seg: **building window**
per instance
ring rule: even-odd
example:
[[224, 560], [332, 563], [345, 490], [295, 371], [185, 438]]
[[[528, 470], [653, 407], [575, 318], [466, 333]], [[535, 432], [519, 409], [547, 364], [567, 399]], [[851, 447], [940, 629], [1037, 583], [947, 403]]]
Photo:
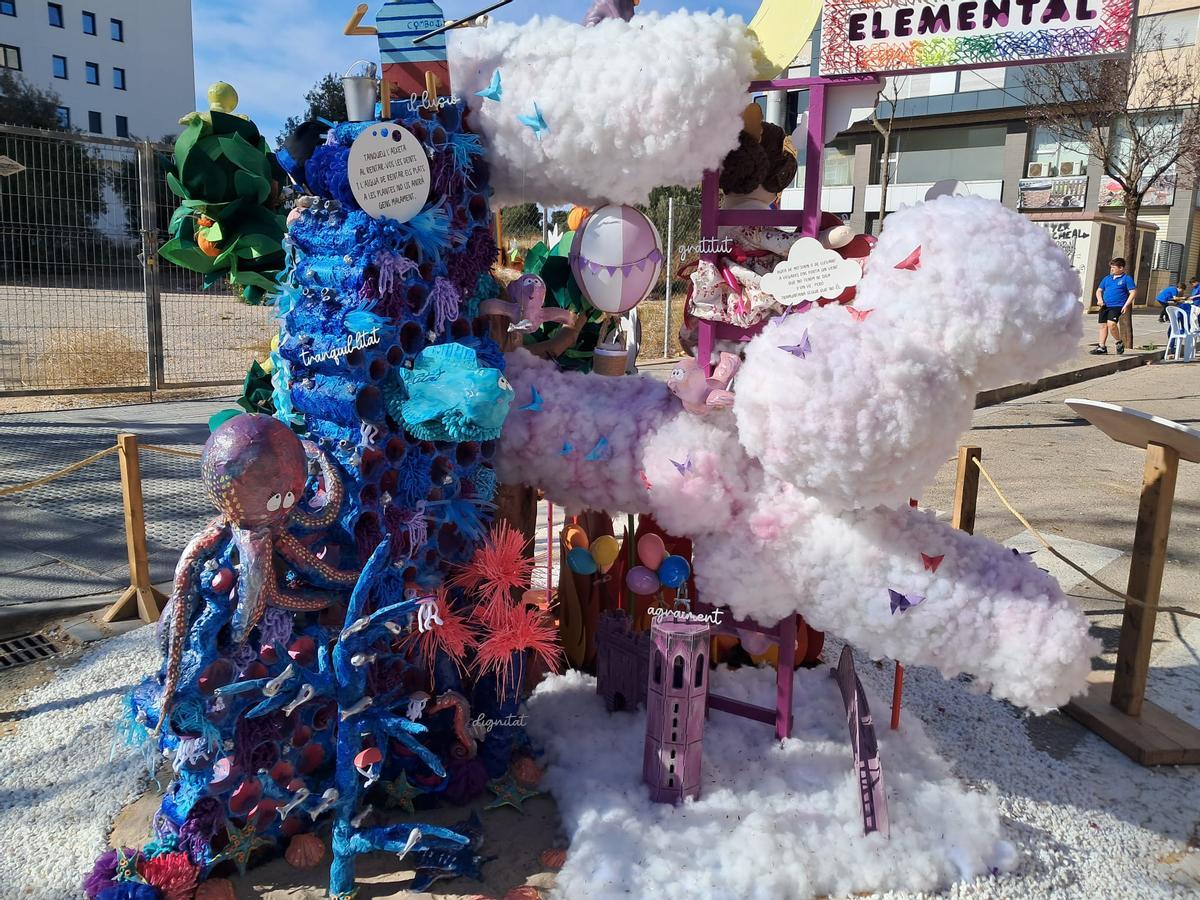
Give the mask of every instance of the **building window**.
[[0, 67], [19, 71], [22, 70], [20, 49], [14, 46], [8, 45], [0, 45]]
[[94, 13], [87, 11], [82, 11], [82, 18], [83, 32], [88, 35], [97, 35], [97, 21]]
[[64, 129], [70, 129], [71, 125], [71, 116], [69, 107], [59, 106], [56, 110], [59, 126]]
[[0, 15], [16, 16], [16, 11], [15, 0], [0, 0]]
[[698, 688], [702, 687], [705, 662], [704, 653], [697, 656], [695, 664], [694, 687]]
[[118, 115], [116, 117], [116, 136], [123, 138], [128, 138], [129, 136], [128, 118], [124, 116]]
[[1198, 19], [1200, 15], [1196, 8], [1156, 15], [1139, 16], [1137, 27], [1139, 45], [1150, 51], [1159, 49], [1191, 46], [1196, 43]]
[[101, 113], [97, 111], [89, 111], [89, 131], [96, 134], [103, 134], [102, 119]]
[[1030, 132], [1026, 176], [1032, 178], [1043, 178], [1065, 176], [1085, 176], [1090, 153], [1085, 142], [1075, 140], [1070, 140], [1055, 133], [1047, 126], [1037, 126]]
[[48, 11], [49, 25], [53, 27], [64, 28], [63, 8], [61, 4], [55, 3], [48, 3]]
[[67, 57], [55, 55], [52, 58], [52, 64], [53, 76], [58, 79], [68, 79], [68, 66]]
[[85, 65], [87, 83], [93, 85], [99, 85], [99, 68], [97, 63], [91, 62], [86, 62]]
[[126, 69], [113, 67], [113, 85], [115, 89], [124, 91], [126, 88]]
[[1007, 128], [1001, 125], [909, 130], [893, 136], [892, 149], [896, 154], [895, 183], [931, 183], [946, 179], [955, 179], [964, 182], [1001, 179], [1003, 175], [1003, 159]]
[[684, 678], [685, 664], [682, 656], [677, 655], [674, 660], [673, 664], [672, 683], [672, 688], [677, 690], [684, 688]]
[[124, 28], [123, 21], [115, 18], [110, 20], [111, 32], [111, 38], [115, 41], [122, 42], [125, 40], [124, 33]]

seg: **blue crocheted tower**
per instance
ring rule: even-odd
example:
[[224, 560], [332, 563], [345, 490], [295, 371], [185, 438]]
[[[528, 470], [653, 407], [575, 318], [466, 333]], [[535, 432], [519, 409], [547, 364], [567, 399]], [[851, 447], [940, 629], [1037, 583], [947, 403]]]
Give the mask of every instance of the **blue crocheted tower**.
[[[154, 822], [154, 841], [138, 854], [185, 853], [206, 878], [281, 846], [290, 836], [334, 825], [330, 896], [353, 897], [353, 856], [370, 850], [409, 851], [424, 880], [477, 871], [480, 830], [476, 821], [451, 830], [407, 823], [380, 825], [370, 806], [391, 799], [409, 811], [428, 793], [464, 800], [507, 770], [515, 735], [499, 728], [486, 738], [469, 733], [466, 710], [503, 716], [516, 710], [517, 685], [497, 687], [494, 676], [472, 685], [444, 658], [430, 672], [401, 642], [415, 630], [424, 595], [443, 583], [452, 567], [469, 560], [486, 537], [497, 482], [491, 459], [512, 392], [502, 375], [504, 358], [474, 315], [480, 300], [499, 293], [488, 272], [495, 257], [484, 149], [465, 121], [465, 105], [407, 112], [394, 122], [338, 125], [306, 164], [307, 195], [292, 213], [286, 249], [288, 261], [275, 302], [282, 329], [273, 372], [275, 415], [330, 457], [346, 492], [331, 526], [317, 532], [290, 527], [287, 535], [328, 566], [305, 567], [277, 557], [273, 568], [281, 590], [330, 593], [330, 608], [313, 614], [269, 608], [244, 642], [235, 642], [230, 629], [244, 572], [233, 537], [208, 530], [189, 549], [194, 567], [178, 686], [165, 730], [156, 736], [166, 670], [130, 694], [125, 735], [153, 760], [170, 754], [176, 774]], [[404, 223], [370, 217], [355, 203], [347, 174], [350, 146], [365, 128], [387, 137], [398, 124], [417, 137], [429, 157], [432, 183], [429, 199], [418, 216]], [[85, 893], [95, 899], [122, 882], [121, 862], [102, 857]], [[314, 460], [301, 508], [319, 510], [330, 498], [328, 479]], [[362, 570], [352, 594], [331, 573]], [[436, 682], [437, 698], [422, 694]]]

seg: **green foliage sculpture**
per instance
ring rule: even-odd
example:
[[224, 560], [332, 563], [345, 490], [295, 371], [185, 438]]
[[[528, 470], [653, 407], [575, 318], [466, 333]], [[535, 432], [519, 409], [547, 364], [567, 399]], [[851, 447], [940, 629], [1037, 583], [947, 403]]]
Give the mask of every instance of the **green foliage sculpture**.
[[206, 289], [225, 277], [242, 289], [242, 296], [248, 303], [259, 303], [276, 290], [276, 277], [286, 262], [282, 242], [286, 228], [280, 190], [287, 177], [255, 125], [245, 117], [233, 114], [238, 96], [231, 86], [219, 82], [209, 89], [210, 112], [186, 115], [179, 123], [187, 127], [175, 143], [174, 171], [167, 176], [168, 187], [182, 201], [172, 217], [169, 230], [172, 237], [160, 250], [162, 258], [203, 275]]

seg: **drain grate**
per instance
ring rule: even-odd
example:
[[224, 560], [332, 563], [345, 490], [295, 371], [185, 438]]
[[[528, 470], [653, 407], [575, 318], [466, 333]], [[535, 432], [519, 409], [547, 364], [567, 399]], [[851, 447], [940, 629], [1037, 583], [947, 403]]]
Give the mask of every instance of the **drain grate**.
[[48, 638], [41, 634], [28, 634], [0, 640], [0, 671], [59, 656], [60, 651]]

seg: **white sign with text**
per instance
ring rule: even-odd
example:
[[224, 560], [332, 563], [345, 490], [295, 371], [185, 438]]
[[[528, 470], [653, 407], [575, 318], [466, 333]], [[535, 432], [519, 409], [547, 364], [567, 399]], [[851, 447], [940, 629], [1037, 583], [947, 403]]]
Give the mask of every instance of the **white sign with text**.
[[348, 178], [356, 201], [370, 216], [407, 222], [422, 210], [429, 196], [431, 179], [429, 161], [419, 140], [408, 130], [393, 124], [380, 124], [364, 130], [355, 140], [350, 150]]
[[826, 248], [815, 238], [802, 237], [793, 244], [786, 260], [778, 264], [772, 272], [762, 277], [761, 288], [773, 296], [785, 307], [797, 305], [806, 301], [837, 298], [846, 288], [856, 285], [862, 277], [862, 267], [857, 261], [844, 259], [835, 251]]

